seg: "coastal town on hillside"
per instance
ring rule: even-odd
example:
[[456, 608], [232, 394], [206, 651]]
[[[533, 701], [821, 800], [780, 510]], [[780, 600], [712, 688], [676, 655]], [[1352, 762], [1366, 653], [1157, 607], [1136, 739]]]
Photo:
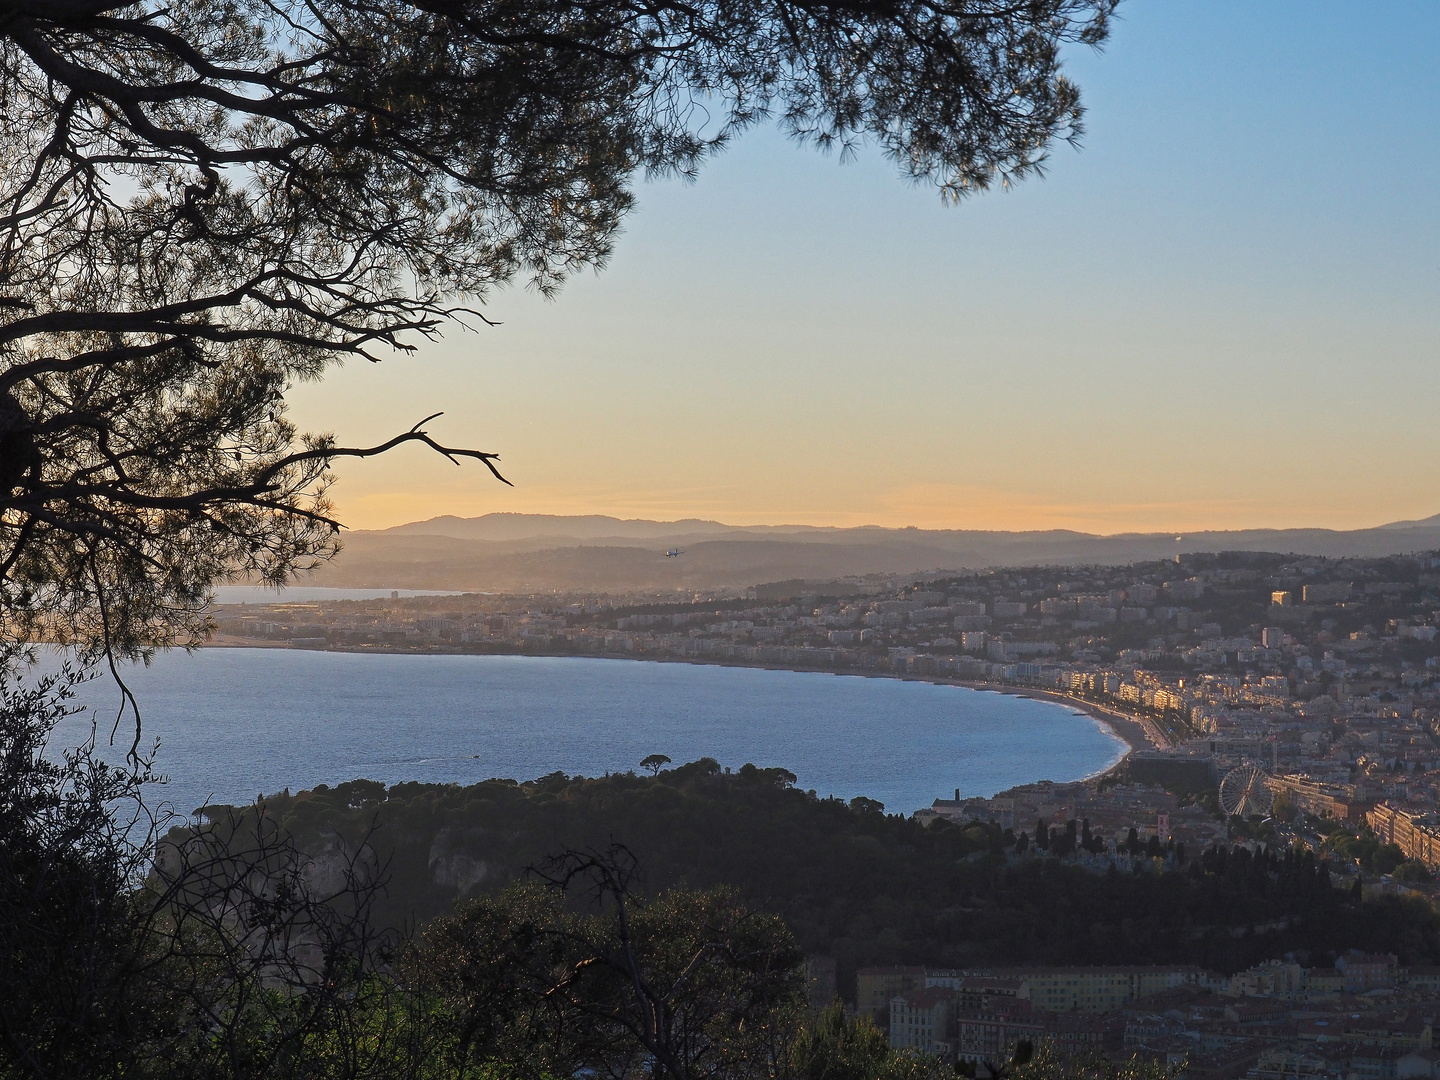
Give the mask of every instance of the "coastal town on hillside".
[[1087, 821], [1098, 852], [1078, 847], [1071, 857], [1104, 866], [1134, 841], [1202, 845], [1217, 840], [1298, 843], [1329, 854], [1339, 870], [1364, 877], [1367, 888], [1431, 891], [1440, 856], [1440, 551], [1411, 556], [1342, 560], [1250, 553], [1179, 556], [1172, 560], [1115, 567], [1047, 567], [758, 585], [739, 596], [448, 595], [222, 605], [215, 610], [219, 644], [355, 650], [609, 656], [780, 667], [949, 681], [1063, 700], [1108, 722], [1133, 748], [1121, 767], [1085, 782], [1031, 784], [989, 797], [957, 789], [917, 812], [923, 820], [992, 821], [1020, 835]]

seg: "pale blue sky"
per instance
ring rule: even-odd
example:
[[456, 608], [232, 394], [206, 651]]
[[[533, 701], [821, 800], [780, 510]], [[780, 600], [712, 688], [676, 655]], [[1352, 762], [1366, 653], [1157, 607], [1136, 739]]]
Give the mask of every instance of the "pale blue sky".
[[873, 148], [846, 164], [757, 129], [708, 166], [697, 183], [644, 184], [609, 269], [572, 281], [552, 303], [515, 290], [490, 303], [501, 328], [456, 333], [415, 360], [349, 368], [297, 399], [300, 420], [366, 442], [443, 407], [437, 435], [502, 453], [515, 492], [416, 451], [343, 467], [336, 499], [350, 524], [372, 528], [439, 514], [504, 510], [764, 522], [1115, 530], [1314, 525], [1349, 527], [1440, 512], [1440, 4], [1185, 2], [1129, 0], [1104, 54], [1072, 49], [1068, 66], [1089, 108], [1084, 148], [1054, 147], [1047, 177], [945, 208], [933, 190], [907, 185]]

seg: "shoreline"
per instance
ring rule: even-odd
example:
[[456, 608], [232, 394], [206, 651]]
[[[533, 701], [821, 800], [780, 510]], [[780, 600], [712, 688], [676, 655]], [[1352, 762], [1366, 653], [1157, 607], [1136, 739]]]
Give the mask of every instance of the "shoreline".
[[1171, 749], [1172, 745], [1149, 718], [1129, 715], [1101, 704], [1059, 693], [1035, 688], [1019, 687], [993, 683], [977, 683], [949, 680], [956, 684], [979, 690], [985, 690], [1062, 704], [1092, 717], [1107, 727], [1130, 748], [1129, 752]]
[[501, 652], [468, 652], [376, 646], [359, 648], [302, 646], [218, 635], [202, 648], [246, 648], [351, 654], [474, 656], [522, 656], [539, 658], [621, 660], [637, 662], [670, 663], [887, 679], [954, 686], [981, 692], [991, 692], [1061, 705], [1096, 721], [1128, 748], [1111, 766], [1083, 778], [1088, 781], [1102, 778], [1123, 769], [1130, 756], [1137, 751], [1168, 749], [1171, 745], [1148, 718], [1132, 716], [1093, 702], [1048, 690], [997, 683], [986, 680], [974, 681], [937, 676], [915, 675], [858, 670], [799, 668], [782, 664], [731, 662], [695, 658], [660, 656], [630, 656], [583, 653], [537, 653], [512, 650]]

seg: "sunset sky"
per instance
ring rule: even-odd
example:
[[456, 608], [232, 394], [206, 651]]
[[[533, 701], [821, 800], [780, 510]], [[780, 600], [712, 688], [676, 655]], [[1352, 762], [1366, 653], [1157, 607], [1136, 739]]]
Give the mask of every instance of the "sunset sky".
[[452, 333], [414, 358], [350, 366], [296, 395], [296, 419], [352, 443], [379, 441], [433, 411], [447, 412], [430, 430], [447, 441], [499, 452], [514, 490], [416, 449], [342, 466], [334, 496], [348, 525], [372, 529], [437, 515], [513, 511], [778, 523], [1008, 529], [1064, 527], [1103, 532], [1273, 526], [1357, 527], [1440, 513], [1440, 4], [1176, 2], [1128, 0], [1105, 53], [1072, 50], [1068, 64], [1089, 109], [1083, 148], [1055, 147], [1047, 177], [946, 208], [932, 189], [907, 185], [873, 148], [844, 163], [757, 128], [708, 165], [697, 183], [645, 183], [609, 268], [572, 280], [553, 302], [518, 289], [492, 297], [487, 313], [503, 326]]

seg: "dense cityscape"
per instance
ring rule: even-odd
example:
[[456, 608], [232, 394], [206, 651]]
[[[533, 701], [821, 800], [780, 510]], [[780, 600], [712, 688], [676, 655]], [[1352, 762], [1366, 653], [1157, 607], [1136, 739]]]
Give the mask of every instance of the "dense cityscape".
[[1075, 1055], [1098, 1051], [1122, 1060], [1139, 1056], [1204, 1080], [1345, 1077], [1374, 1080], [1433, 1076], [1439, 1055], [1432, 1046], [1434, 1018], [1440, 1005], [1440, 968], [1397, 966], [1395, 956], [1350, 952], [1326, 966], [1307, 966], [1291, 958], [1273, 960], [1227, 977], [1189, 967], [1042, 968], [959, 971], [919, 967], [863, 969], [858, 975], [860, 1010], [888, 1023], [892, 1043], [978, 1065], [1007, 1059], [1022, 1040], [1050, 1044]]
[[[598, 655], [798, 668], [947, 681], [1062, 700], [1109, 722], [1133, 747], [1120, 767], [1087, 781], [1034, 783], [991, 795], [956, 790], [913, 814], [921, 822], [978, 823], [1003, 830], [1003, 857], [1013, 865], [1053, 859], [1097, 874], [1179, 872], [1201, 852], [1232, 844], [1264, 859], [1305, 850], [1322, 861], [1333, 887], [1359, 895], [1435, 896], [1440, 859], [1440, 641], [1440, 553], [1342, 561], [1252, 554], [1198, 555], [1123, 567], [1070, 567], [759, 585], [738, 596], [487, 596], [477, 594], [222, 607], [215, 613], [224, 642], [312, 648]], [[855, 973], [853, 1008], [887, 1030], [891, 1044], [971, 1064], [1004, 1060], [1024, 1041], [1126, 1060], [1139, 1056], [1203, 1078], [1329, 1076], [1384, 1080], [1437, 1075], [1431, 1027], [1440, 1011], [1440, 970], [1353, 951], [1336, 955], [1290, 954], [1229, 976], [1194, 967], [864, 968]], [[819, 1004], [837, 992], [833, 961], [811, 957], [812, 995]]]
[[[1086, 783], [1028, 785], [987, 799], [959, 791], [921, 811], [923, 816], [986, 820], [1028, 832], [1036, 821], [1087, 820], [1115, 844], [1131, 828], [1196, 845], [1251, 826], [1319, 847], [1363, 825], [1399, 848], [1406, 862], [1440, 868], [1440, 819], [1431, 820], [1440, 791], [1440, 666], [1440, 555], [1345, 561], [1234, 553], [1123, 567], [1033, 568], [956, 576], [759, 585], [742, 596], [700, 598], [458, 595], [220, 607], [216, 613], [222, 641], [339, 649], [576, 654], [777, 666], [933, 679], [1059, 696], [1106, 719], [1135, 747], [1122, 770]], [[1226, 777], [1251, 803], [1227, 827], [1219, 800]], [[1429, 875], [1410, 865], [1408, 887], [1422, 886]]]

